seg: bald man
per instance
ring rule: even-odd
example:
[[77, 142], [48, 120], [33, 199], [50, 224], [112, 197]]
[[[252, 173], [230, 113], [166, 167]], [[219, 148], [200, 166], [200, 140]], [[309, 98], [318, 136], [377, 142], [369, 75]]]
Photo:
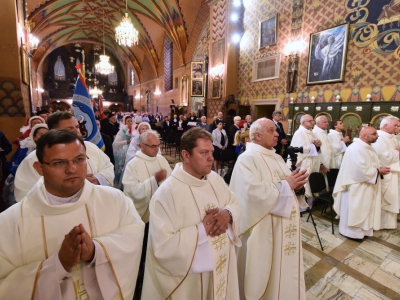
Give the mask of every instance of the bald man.
[[[294, 133], [290, 146], [297, 147], [303, 147], [303, 153], [298, 153], [298, 157], [297, 161], [296, 166], [302, 170], [306, 170], [307, 173], [310, 174], [314, 172], [319, 172], [320, 168], [320, 162], [318, 153], [320, 146], [321, 148], [322, 143], [315, 135], [312, 130], [314, 125], [314, 120], [312, 116], [308, 114], [301, 116], [299, 129]], [[308, 203], [312, 206], [312, 196], [311, 189], [307, 183], [305, 186], [305, 194], [308, 199]]]
[[334, 209], [340, 218], [339, 225], [339, 232], [344, 236], [355, 239], [362, 239], [366, 236], [373, 236], [373, 229], [379, 229], [381, 217], [381, 197], [380, 193], [381, 177], [377, 175], [386, 175], [390, 173], [390, 168], [381, 166], [380, 165], [378, 156], [371, 144], [375, 143], [378, 138], [378, 134], [375, 128], [371, 127], [364, 127], [360, 133], [360, 138], [355, 138], [353, 142], [348, 148], [345, 153], [335, 186], [333, 193], [334, 201]]

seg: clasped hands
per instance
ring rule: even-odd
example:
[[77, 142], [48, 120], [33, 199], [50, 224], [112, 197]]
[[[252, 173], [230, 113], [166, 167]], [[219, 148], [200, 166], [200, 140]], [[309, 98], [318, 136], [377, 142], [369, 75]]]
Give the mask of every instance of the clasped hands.
[[225, 233], [228, 228], [228, 224], [230, 223], [231, 219], [229, 212], [225, 209], [215, 208], [206, 211], [206, 215], [203, 220], [202, 222], [206, 231], [207, 236], [211, 236], [213, 237], [218, 236], [221, 234]]
[[90, 236], [86, 231], [83, 225], [79, 224], [80, 225], [74, 227], [68, 234], [66, 234], [58, 254], [61, 264], [68, 273], [76, 265], [81, 261], [88, 262], [92, 261], [94, 257], [95, 253], [95, 247], [93, 241]]

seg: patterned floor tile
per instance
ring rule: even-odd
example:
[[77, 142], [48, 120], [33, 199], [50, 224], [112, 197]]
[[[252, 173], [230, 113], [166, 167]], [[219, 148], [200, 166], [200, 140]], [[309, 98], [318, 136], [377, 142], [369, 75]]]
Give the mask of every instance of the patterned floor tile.
[[346, 300], [351, 299], [350, 296], [335, 286], [324, 279], [321, 279], [308, 291], [319, 299], [327, 299]]
[[358, 292], [353, 299], [354, 300], [391, 300], [373, 289], [365, 285], [358, 291]]
[[336, 268], [333, 268], [332, 270], [325, 275], [324, 279], [352, 297], [354, 297], [361, 288], [364, 285], [359, 281], [357, 280]]

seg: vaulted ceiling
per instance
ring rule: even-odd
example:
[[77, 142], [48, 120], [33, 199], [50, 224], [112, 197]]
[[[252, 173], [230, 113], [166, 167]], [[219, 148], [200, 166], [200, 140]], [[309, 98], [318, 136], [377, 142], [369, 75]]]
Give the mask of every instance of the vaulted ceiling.
[[[122, 61], [132, 64], [139, 78], [146, 57], [157, 75], [166, 34], [173, 41], [174, 47], [184, 65], [189, 36], [195, 24], [197, 13], [203, 0], [128, 0], [127, 4], [128, 10], [125, 9], [126, 5], [125, 0], [50, 0], [46, 1], [40, 0], [25, 0], [27, 4], [28, 19], [31, 25], [31, 32], [40, 39], [40, 44], [34, 55], [34, 67], [38, 67], [49, 53], [60, 46], [70, 43], [83, 42], [103, 45], [103, 25], [104, 27], [104, 41], [107, 49], [112, 52]], [[125, 12], [128, 12], [134, 26], [139, 32], [139, 45], [128, 47], [118, 45], [115, 39], [115, 29], [120, 23]]]

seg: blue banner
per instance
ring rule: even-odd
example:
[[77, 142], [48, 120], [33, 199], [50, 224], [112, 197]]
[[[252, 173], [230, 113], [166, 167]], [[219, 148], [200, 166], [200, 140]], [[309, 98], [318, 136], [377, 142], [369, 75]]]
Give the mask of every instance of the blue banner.
[[101, 136], [97, 126], [91, 100], [85, 83], [83, 78], [81, 74], [78, 74], [78, 78], [76, 83], [75, 90], [73, 96], [73, 100], [72, 107], [74, 115], [78, 121], [82, 137], [86, 141], [92, 142], [97, 145], [100, 149], [104, 150], [104, 143]]

